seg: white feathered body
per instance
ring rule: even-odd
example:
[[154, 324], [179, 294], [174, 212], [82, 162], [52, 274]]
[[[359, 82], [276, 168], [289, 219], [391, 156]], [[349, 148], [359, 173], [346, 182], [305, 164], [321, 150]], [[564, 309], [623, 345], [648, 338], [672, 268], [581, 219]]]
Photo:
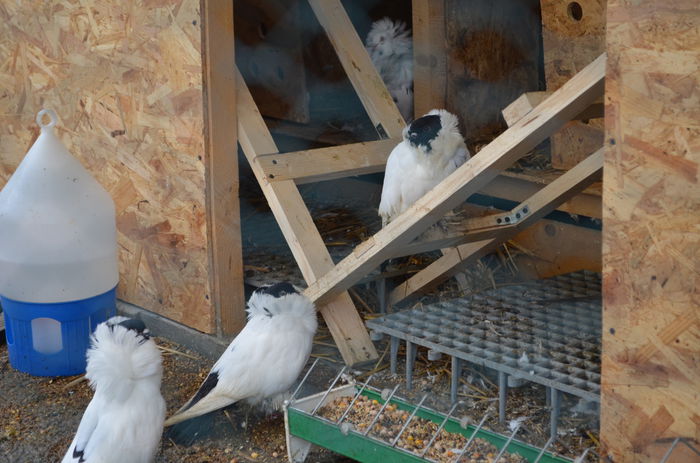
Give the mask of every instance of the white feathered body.
[[[317, 325], [315, 308], [309, 299], [299, 294], [289, 294], [276, 299], [269, 295], [254, 293], [248, 304], [249, 320], [243, 330], [238, 334], [215, 364], [199, 391], [174, 415], [167, 420], [164, 426], [169, 426], [243, 400], [253, 405], [269, 402], [274, 406], [280, 406], [286, 393], [294, 383], [308, 359]], [[216, 378], [216, 385], [210, 390], [203, 393], [210, 378]]]
[[366, 39], [366, 48], [374, 65], [398, 107], [405, 120], [410, 120], [413, 116], [413, 62], [412, 39], [409, 31], [404, 23], [400, 21], [393, 21], [387, 17], [373, 23]]
[[440, 115], [443, 122], [442, 128], [436, 139], [432, 143], [432, 148], [429, 152], [421, 146], [413, 146], [406, 136], [407, 127], [404, 131], [404, 139], [392, 150], [387, 161], [381, 199], [378, 211], [384, 226], [407, 209], [469, 159], [469, 153], [457, 126], [457, 117], [444, 110], [434, 110], [426, 115]]
[[92, 345], [87, 354], [87, 366], [86, 375], [95, 393], [84, 414], [75, 437], [61, 463], [120, 463], [124, 462], [145, 463], [153, 461], [162, 433], [165, 414], [165, 403], [160, 392], [162, 372], [161, 354], [153, 341], [136, 336], [134, 332], [120, 326], [111, 327], [105, 323], [98, 325], [92, 339]]

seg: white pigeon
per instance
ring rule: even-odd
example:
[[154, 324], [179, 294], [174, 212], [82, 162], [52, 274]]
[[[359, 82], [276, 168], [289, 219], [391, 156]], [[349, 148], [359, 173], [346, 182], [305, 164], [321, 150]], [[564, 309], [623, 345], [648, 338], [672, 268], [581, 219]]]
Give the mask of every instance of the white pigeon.
[[469, 152], [459, 131], [457, 117], [443, 109], [434, 109], [409, 124], [403, 131], [403, 140], [392, 150], [387, 161], [381, 199], [378, 211], [384, 226], [407, 209], [470, 158]]
[[411, 120], [413, 116], [413, 62], [412, 39], [405, 23], [384, 18], [373, 23], [365, 41], [366, 48], [374, 65], [381, 77], [405, 120]]
[[248, 300], [248, 321], [245, 327], [234, 339], [214, 365], [209, 374], [193, 397], [171, 417], [166, 420], [165, 426], [170, 426], [244, 400], [251, 405], [258, 405], [268, 401], [278, 408], [308, 360], [317, 326], [316, 312], [313, 303], [305, 296], [298, 293], [290, 283], [284, 282], [257, 289]]
[[166, 407], [160, 392], [162, 369], [161, 354], [142, 321], [118, 316], [99, 324], [91, 338], [91, 346], [88, 351], [86, 375], [95, 393], [82, 418], [75, 437], [61, 463], [148, 463], [153, 461], [162, 433]]

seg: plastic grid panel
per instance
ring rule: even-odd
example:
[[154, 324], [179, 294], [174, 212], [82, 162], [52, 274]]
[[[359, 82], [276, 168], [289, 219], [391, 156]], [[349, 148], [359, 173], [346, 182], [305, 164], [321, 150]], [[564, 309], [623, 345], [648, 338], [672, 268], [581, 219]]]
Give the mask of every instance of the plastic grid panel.
[[515, 377], [538, 383], [590, 400], [600, 401], [600, 350], [601, 324], [600, 275], [592, 272], [577, 272], [573, 274], [492, 290], [467, 298], [438, 303], [418, 309], [394, 313], [366, 322], [369, 328], [473, 363], [480, 364]]

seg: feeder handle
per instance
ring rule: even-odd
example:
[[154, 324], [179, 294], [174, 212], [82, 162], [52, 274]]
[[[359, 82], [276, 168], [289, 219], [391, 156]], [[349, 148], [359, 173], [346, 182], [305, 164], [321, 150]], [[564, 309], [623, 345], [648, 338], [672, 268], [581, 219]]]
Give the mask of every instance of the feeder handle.
[[[48, 128], [52, 128], [56, 125], [57, 119], [57, 115], [54, 110], [50, 109], [43, 109], [38, 112], [36, 119], [36, 123], [43, 129]], [[44, 115], [48, 116], [49, 122], [46, 124], [43, 123], [43, 117]]]

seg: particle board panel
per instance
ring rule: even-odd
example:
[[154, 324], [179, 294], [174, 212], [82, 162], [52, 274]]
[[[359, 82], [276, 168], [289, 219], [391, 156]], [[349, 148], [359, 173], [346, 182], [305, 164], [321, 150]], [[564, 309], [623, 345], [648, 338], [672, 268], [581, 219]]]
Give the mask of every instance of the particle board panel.
[[[577, 0], [573, 1], [541, 0], [542, 32], [546, 86], [548, 92], [556, 90], [592, 60], [605, 50], [605, 37], [606, 23], [605, 16], [606, 4], [605, 0]], [[603, 119], [596, 118], [588, 121], [572, 121], [551, 137], [551, 148], [552, 164], [555, 168], [564, 169], [570, 168], [603, 143]]]
[[[700, 231], [697, 226], [700, 207], [700, 190], [697, 177], [700, 158], [700, 7], [696, 1], [610, 0], [607, 9], [609, 65], [606, 80], [606, 151], [603, 198], [603, 292], [604, 296], [601, 435], [604, 453], [618, 463], [659, 461], [670, 444], [657, 442], [661, 439], [686, 437], [700, 442], [700, 301], [698, 297], [700, 250]], [[670, 457], [669, 462], [700, 461], [699, 456], [680, 447]]]
[[33, 119], [41, 107], [55, 108], [59, 116], [57, 132], [69, 149], [111, 194], [116, 203], [120, 267], [119, 298], [205, 332], [217, 331], [209, 252], [211, 244], [206, 196], [208, 185], [216, 188], [218, 181], [208, 184], [207, 172], [220, 156], [210, 159], [206, 151], [203, 77], [201, 1], [187, 0], [100, 2], [67, 0], [58, 2], [1, 2], [0, 7], [0, 127], [0, 185], [7, 181], [38, 132]]

